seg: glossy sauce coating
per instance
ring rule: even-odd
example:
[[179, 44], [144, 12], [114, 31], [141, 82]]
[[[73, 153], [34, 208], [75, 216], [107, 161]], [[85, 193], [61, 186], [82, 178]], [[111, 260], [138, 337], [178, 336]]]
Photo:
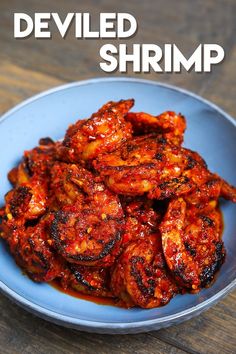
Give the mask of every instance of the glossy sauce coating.
[[196, 292], [211, 285], [226, 256], [226, 251], [222, 239], [223, 219], [218, 207], [220, 196], [236, 203], [236, 188], [208, 169], [206, 162], [198, 153], [182, 146], [186, 124], [185, 118], [180, 114], [169, 111], [155, 116], [144, 112], [129, 112], [134, 104], [133, 98], [116, 102], [109, 101], [87, 119], [79, 120], [69, 127], [62, 142], [54, 142], [49, 138], [40, 139], [38, 147], [25, 151], [21, 162], [9, 172], [8, 177], [13, 187], [5, 196], [5, 204], [0, 210], [0, 235], [7, 243], [16, 262], [33, 281], [48, 282], [65, 293], [102, 304], [112, 304], [116, 306], [150, 308], [164, 306], [176, 295], [188, 292]]

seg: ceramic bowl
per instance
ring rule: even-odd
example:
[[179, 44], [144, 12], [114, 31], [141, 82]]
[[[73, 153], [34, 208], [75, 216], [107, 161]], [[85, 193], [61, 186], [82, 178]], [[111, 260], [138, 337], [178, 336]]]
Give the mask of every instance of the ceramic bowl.
[[[218, 173], [232, 184], [236, 185], [236, 122], [222, 110], [213, 104], [187, 91], [174, 87], [150, 81], [122, 78], [102, 78], [65, 85], [40, 94], [22, 103], [4, 115], [0, 120], [0, 206], [4, 201], [4, 194], [11, 188], [7, 178], [7, 173], [20, 159], [24, 150], [34, 147], [40, 137], [49, 136], [56, 140], [63, 136], [68, 125], [80, 118], [88, 117], [107, 101], [132, 98], [136, 100], [134, 110], [157, 114], [167, 110], [172, 110], [183, 113], [187, 119], [187, 131], [185, 137], [185, 145], [190, 148], [199, 152], [206, 160], [211, 170]], [[236, 206], [229, 202], [222, 201], [221, 205], [225, 224], [223, 237], [227, 251], [226, 260], [221, 269], [213, 286], [195, 295], [188, 294], [176, 296], [169, 304], [164, 307], [146, 310], [137, 308], [126, 309], [105, 305], [101, 305], [67, 295], [46, 284], [37, 284], [24, 276], [5, 246], [4, 242], [0, 241], [0, 287], [2, 292], [26, 309], [43, 318], [62, 325], [91, 332], [106, 333], [134, 333], [154, 330], [175, 324], [192, 317], [209, 308], [233, 289], [236, 284]]]

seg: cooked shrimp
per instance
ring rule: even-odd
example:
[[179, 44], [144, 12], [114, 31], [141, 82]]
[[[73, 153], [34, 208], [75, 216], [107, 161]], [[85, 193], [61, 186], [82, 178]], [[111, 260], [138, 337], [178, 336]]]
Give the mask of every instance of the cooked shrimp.
[[27, 274], [35, 281], [40, 282], [44, 281], [48, 282], [58, 277], [63, 276], [63, 267], [64, 261], [55, 252], [51, 246], [52, 243], [48, 235], [47, 228], [47, 223], [46, 219], [43, 219], [35, 225], [26, 227], [22, 225], [18, 225], [14, 220], [8, 220], [3, 227], [3, 233], [13, 255], [18, 265], [22, 267]]
[[216, 208], [209, 211], [202, 211], [198, 212], [196, 208], [187, 207], [187, 205], [183, 198], [179, 198], [171, 201], [166, 214], [160, 228], [162, 239], [162, 244], [165, 258], [169, 268], [179, 284], [193, 290], [197, 290], [211, 282], [216, 272], [223, 262], [225, 256], [225, 252], [222, 240], [221, 241], [222, 220], [220, 212]]
[[183, 141], [184, 134], [186, 127], [186, 122], [185, 118], [181, 114], [177, 114], [171, 111], [167, 111], [157, 116], [154, 116], [147, 113], [141, 112], [137, 113], [129, 112], [125, 117], [126, 120], [131, 123], [135, 134], [138, 135], [150, 133], [164, 133], [167, 140], [177, 145], [181, 145]]
[[80, 169], [74, 164], [68, 164], [60, 162], [56, 162], [53, 166], [51, 170], [51, 179], [50, 190], [52, 194], [56, 199], [57, 203], [61, 206], [66, 205], [72, 205], [76, 203], [79, 204], [83, 203], [84, 199], [84, 193], [81, 189], [80, 185], [78, 181], [81, 177], [80, 173], [81, 173]]
[[150, 308], [162, 306], [169, 302], [174, 295], [179, 291], [173, 279], [168, 272], [162, 251], [160, 236], [159, 234], [153, 234], [129, 244], [118, 260], [111, 277], [111, 286], [113, 293], [124, 301], [128, 307], [137, 305], [143, 308]]
[[220, 196], [235, 203], [236, 203], [236, 187], [235, 187], [231, 185], [227, 182], [225, 180], [221, 179], [222, 182]]
[[98, 265], [102, 264], [103, 267], [109, 266], [120, 251], [120, 245], [122, 241], [123, 225], [123, 213], [119, 198], [107, 189], [102, 182], [98, 181], [90, 172], [79, 166], [72, 165], [73, 169], [73, 183], [75, 183], [84, 195], [84, 200], [80, 203], [69, 206], [65, 206], [60, 210], [54, 213], [54, 218], [51, 228], [51, 234], [58, 252], [70, 262], [85, 265]]
[[[110, 268], [105, 268], [85, 267], [77, 265], [72, 265], [72, 263], [69, 267], [70, 271], [70, 275], [67, 282], [67, 286], [79, 292], [84, 294], [88, 294], [93, 296], [108, 297], [114, 297], [111, 292], [109, 288], [110, 278]], [[64, 286], [65, 288], [65, 283]]]
[[39, 146], [31, 150], [25, 152], [22, 162], [17, 167], [10, 171], [8, 176], [10, 181], [15, 187], [15, 188], [8, 192], [5, 197], [6, 207], [6, 215], [10, 218], [22, 218], [22, 222], [31, 219], [35, 219], [43, 215], [46, 211], [46, 209], [49, 204], [49, 190], [50, 174], [49, 172], [56, 158], [56, 149], [57, 143], [55, 143], [49, 138], [44, 138], [39, 141]]
[[28, 220], [36, 219], [42, 215], [46, 212], [47, 204], [47, 188], [45, 183], [32, 179], [31, 181], [22, 184], [8, 192], [5, 197], [5, 212], [8, 218], [22, 219], [22, 223]]
[[157, 230], [162, 217], [162, 211], [154, 208], [153, 201], [142, 198], [136, 198], [126, 199], [122, 202], [122, 206], [125, 214], [125, 223], [123, 239], [123, 247], [127, 247], [126, 246], [128, 242], [136, 240], [140, 238], [144, 238], [151, 234], [155, 233]]
[[5, 195], [5, 206], [0, 209], [0, 237], [6, 241], [18, 265], [35, 281], [50, 281], [55, 279], [63, 288], [72, 288], [78, 292], [94, 296], [111, 297], [128, 307], [135, 306], [150, 308], [166, 305], [176, 293], [196, 292], [212, 282], [225, 257], [225, 249], [221, 239], [222, 229], [222, 217], [218, 209], [219, 197], [236, 202], [236, 189], [210, 170], [200, 154], [182, 146], [186, 123], [184, 116], [170, 111], [154, 116], [143, 112], [130, 113], [135, 100], [129, 99], [116, 102], [109, 101], [88, 119], [80, 120], [70, 126], [62, 142], [54, 142], [49, 138], [40, 139], [39, 146], [25, 152], [20, 164], [10, 171], [8, 177], [14, 188]]
[[58, 147], [61, 143], [55, 143], [49, 138], [45, 138], [39, 140], [39, 145], [31, 150], [25, 151], [23, 158], [19, 165], [11, 170], [8, 175], [8, 177], [13, 186], [18, 186], [24, 183], [29, 182], [32, 177], [39, 179], [48, 180], [49, 176], [49, 172], [55, 160]]
[[109, 102], [101, 108], [98, 112], [93, 114], [90, 119], [83, 121], [81, 124], [80, 120], [69, 128], [65, 136], [63, 143], [64, 152], [62, 153], [65, 161], [74, 162], [88, 161], [95, 158], [99, 153], [113, 151], [122, 143], [132, 136], [131, 124], [124, 120], [124, 115], [130, 110], [134, 103], [133, 99], [116, 102]]
[[[174, 182], [179, 185], [179, 181], [174, 180], [180, 177], [187, 165], [188, 161], [183, 149], [168, 143], [166, 139], [161, 135], [155, 135], [151, 134], [143, 136], [134, 138], [126, 142], [118, 149], [114, 152], [109, 154], [101, 154], [94, 162], [94, 168], [100, 173], [108, 187], [116, 193], [135, 196], [149, 192], [151, 197], [158, 199], [163, 199], [169, 197], [163, 188], [169, 186], [164, 182]], [[193, 187], [187, 176], [182, 182], [187, 186], [185, 191], [190, 191]], [[171, 183], [169, 190], [172, 190], [173, 183]], [[155, 196], [152, 195], [155, 188]]]

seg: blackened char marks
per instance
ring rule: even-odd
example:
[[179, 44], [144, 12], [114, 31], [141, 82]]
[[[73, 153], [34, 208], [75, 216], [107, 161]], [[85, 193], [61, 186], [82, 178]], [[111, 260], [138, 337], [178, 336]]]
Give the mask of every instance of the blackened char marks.
[[211, 227], [214, 226], [214, 221], [210, 218], [208, 216], [202, 215], [200, 217], [206, 225]]
[[137, 284], [139, 289], [144, 296], [153, 296], [154, 294], [155, 286], [155, 282], [153, 279], [149, 279], [148, 281], [149, 287], [147, 287], [144, 285], [142, 277], [140, 273], [137, 268], [137, 264], [139, 263], [143, 264], [144, 263], [144, 259], [141, 257], [133, 257], [130, 259], [131, 265], [131, 274], [134, 278]]
[[214, 262], [208, 266], [205, 267], [202, 272], [200, 276], [202, 288], [210, 284], [214, 278], [214, 277], [216, 273], [220, 268], [224, 261], [226, 253], [224, 246], [222, 241], [220, 241], [216, 243], [215, 258]]
[[12, 198], [10, 202], [10, 211], [13, 217], [18, 217], [20, 210], [24, 205], [28, 204], [32, 196], [32, 194], [30, 190], [31, 189], [26, 186], [19, 186], [15, 191]]

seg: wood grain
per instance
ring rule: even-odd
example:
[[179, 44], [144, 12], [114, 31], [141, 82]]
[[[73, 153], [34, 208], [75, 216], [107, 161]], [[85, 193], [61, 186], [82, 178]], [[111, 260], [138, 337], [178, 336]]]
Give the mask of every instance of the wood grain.
[[[99, 68], [99, 49], [104, 42], [92, 40], [86, 41], [76, 40], [71, 32], [64, 41], [56, 33], [51, 40], [36, 40], [32, 38], [26, 41], [13, 39], [13, 12], [58, 12], [62, 15], [68, 12], [91, 12], [96, 27], [99, 12], [112, 12], [116, 11], [131, 12], [139, 21], [139, 30], [136, 36], [127, 43], [155, 43], [159, 45], [166, 43], [176, 43], [187, 56], [200, 43], [219, 43], [225, 48], [226, 57], [223, 63], [215, 68], [211, 74], [182, 73], [178, 74], [134, 74], [129, 70], [128, 75], [161, 81], [184, 87], [204, 96], [222, 107], [236, 117], [235, 89], [236, 85], [236, 23], [235, 19], [236, 7], [236, 0], [178, 0], [150, 0], [146, 1], [124, 0], [89, 0], [85, 1], [69, 0], [43, 0], [39, 1], [33, 0], [0, 0], [0, 114], [32, 95], [63, 83], [92, 77], [107, 76]], [[190, 353], [214, 354], [221, 353], [232, 354], [236, 353], [236, 292], [233, 292], [217, 305], [198, 317], [177, 326], [146, 334], [120, 336], [99, 335], [83, 333], [53, 325], [26, 312], [1, 295], [0, 300], [0, 353], [40, 353], [108, 353], [169, 353], [173, 354]]]

